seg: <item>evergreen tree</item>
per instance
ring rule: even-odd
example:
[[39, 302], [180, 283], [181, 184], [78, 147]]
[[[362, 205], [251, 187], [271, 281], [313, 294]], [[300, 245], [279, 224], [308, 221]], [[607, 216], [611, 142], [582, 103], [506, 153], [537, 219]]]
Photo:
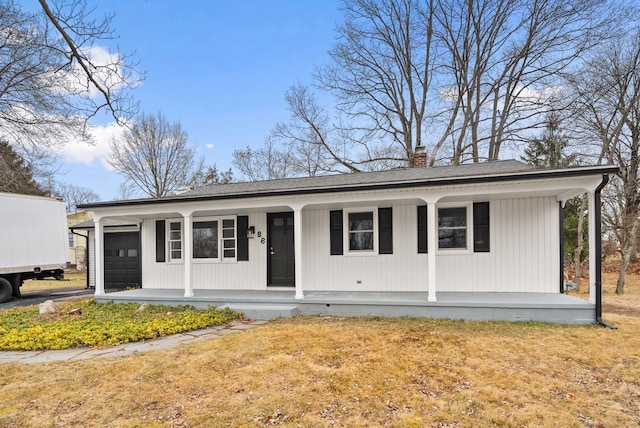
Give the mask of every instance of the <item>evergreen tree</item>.
[[0, 192], [38, 195], [42, 196], [46, 194], [45, 190], [34, 180], [32, 168], [23, 158], [19, 153], [17, 153], [9, 143], [5, 141], [0, 141]]
[[[521, 159], [528, 164], [538, 167], [554, 168], [571, 166], [577, 164], [577, 154], [566, 154], [569, 143], [569, 139], [561, 131], [561, 118], [556, 112], [549, 112], [546, 118], [546, 128], [540, 137], [532, 139], [524, 150], [525, 155]], [[581, 262], [588, 252], [585, 238], [587, 234], [586, 225], [586, 197], [582, 195], [566, 201], [563, 211], [564, 217], [563, 225], [565, 257], [574, 262], [575, 270], [574, 280], [577, 290], [580, 290], [581, 268]]]
[[569, 143], [569, 139], [560, 131], [561, 120], [560, 116], [554, 112], [549, 112], [546, 118], [546, 128], [540, 137], [530, 140], [527, 146], [524, 150], [525, 155], [521, 157], [524, 162], [537, 167], [565, 167], [576, 163], [576, 154], [566, 154]]

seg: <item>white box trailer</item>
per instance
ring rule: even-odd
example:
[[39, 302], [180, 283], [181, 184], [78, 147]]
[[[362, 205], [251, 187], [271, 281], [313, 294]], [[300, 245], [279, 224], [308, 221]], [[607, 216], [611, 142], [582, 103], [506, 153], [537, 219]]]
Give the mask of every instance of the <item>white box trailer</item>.
[[12, 296], [20, 297], [20, 287], [25, 279], [42, 279], [48, 277], [63, 279], [63, 271], [70, 259], [65, 203], [52, 198], [18, 194], [0, 193], [0, 302], [8, 301]]

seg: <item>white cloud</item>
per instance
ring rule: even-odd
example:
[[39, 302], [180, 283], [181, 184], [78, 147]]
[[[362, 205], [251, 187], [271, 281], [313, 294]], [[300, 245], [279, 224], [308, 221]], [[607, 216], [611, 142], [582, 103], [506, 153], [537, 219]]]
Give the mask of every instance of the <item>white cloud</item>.
[[114, 122], [112, 122], [104, 126], [96, 126], [92, 128], [91, 132], [93, 139], [93, 144], [80, 141], [69, 141], [60, 149], [60, 153], [66, 162], [79, 164], [92, 165], [96, 159], [100, 161], [104, 168], [108, 170], [113, 170], [106, 160], [110, 152], [110, 148], [109, 144], [112, 138], [119, 138], [126, 129]]
[[216, 146], [214, 144], [210, 143], [208, 144], [206, 144], [206, 148], [208, 149], [212, 149]]

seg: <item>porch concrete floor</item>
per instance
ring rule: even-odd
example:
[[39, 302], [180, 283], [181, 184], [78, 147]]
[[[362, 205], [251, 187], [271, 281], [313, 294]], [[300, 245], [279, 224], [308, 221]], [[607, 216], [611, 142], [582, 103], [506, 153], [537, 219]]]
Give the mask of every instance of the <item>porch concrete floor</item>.
[[415, 316], [419, 317], [482, 320], [535, 321], [580, 324], [593, 323], [595, 319], [595, 305], [585, 300], [558, 293], [490, 293], [438, 292], [436, 302], [427, 302], [428, 293], [402, 292], [347, 292], [305, 291], [303, 300], [297, 300], [293, 290], [194, 290], [194, 297], [185, 298], [183, 289], [138, 289], [109, 293], [95, 298], [98, 302], [132, 302], [174, 305], [185, 304], [201, 307], [211, 306], [228, 307], [243, 312], [246, 318], [269, 319], [285, 316], [323, 314], [345, 316]]

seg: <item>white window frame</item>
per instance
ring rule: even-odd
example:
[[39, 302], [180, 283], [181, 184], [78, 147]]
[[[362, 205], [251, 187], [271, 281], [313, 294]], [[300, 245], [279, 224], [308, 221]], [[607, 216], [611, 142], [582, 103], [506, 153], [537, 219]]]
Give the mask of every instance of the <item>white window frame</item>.
[[[436, 204], [436, 242], [437, 252], [442, 255], [448, 254], [450, 255], [469, 254], [473, 253], [473, 202], [456, 202], [452, 203]], [[443, 208], [466, 208], [466, 248], [440, 248], [439, 243], [439, 233], [440, 229], [439, 224], [440, 209]]]
[[[218, 232], [218, 256], [215, 258], [197, 258], [193, 257], [193, 248], [192, 251], [192, 262], [197, 264], [218, 263], [233, 263], [237, 262], [238, 241], [237, 232], [237, 216], [208, 216], [206, 217], [194, 217], [192, 220], [192, 233], [194, 232], [193, 223], [200, 222], [214, 221], [217, 222]], [[223, 223], [225, 220], [229, 220], [233, 221], [233, 238], [223, 238]], [[225, 257], [224, 252], [224, 241], [233, 240], [234, 244], [233, 251], [234, 249], [234, 257]], [[192, 240], [192, 246], [193, 244], [193, 238]]]
[[[167, 263], [183, 263], [184, 259], [184, 225], [182, 219], [166, 219], [165, 223], [166, 233], [165, 245], [166, 257]], [[180, 223], [180, 240], [171, 239], [171, 225], [171, 224]], [[171, 243], [173, 242], [180, 242], [180, 258], [173, 258], [172, 255]]]
[[[344, 249], [343, 254], [349, 256], [378, 256], [378, 207], [358, 207], [356, 208], [347, 208], [343, 209], [343, 247]], [[354, 213], [369, 213], [370, 211], [373, 215], [373, 250], [351, 250], [349, 245], [350, 239], [349, 218], [349, 214]]]

